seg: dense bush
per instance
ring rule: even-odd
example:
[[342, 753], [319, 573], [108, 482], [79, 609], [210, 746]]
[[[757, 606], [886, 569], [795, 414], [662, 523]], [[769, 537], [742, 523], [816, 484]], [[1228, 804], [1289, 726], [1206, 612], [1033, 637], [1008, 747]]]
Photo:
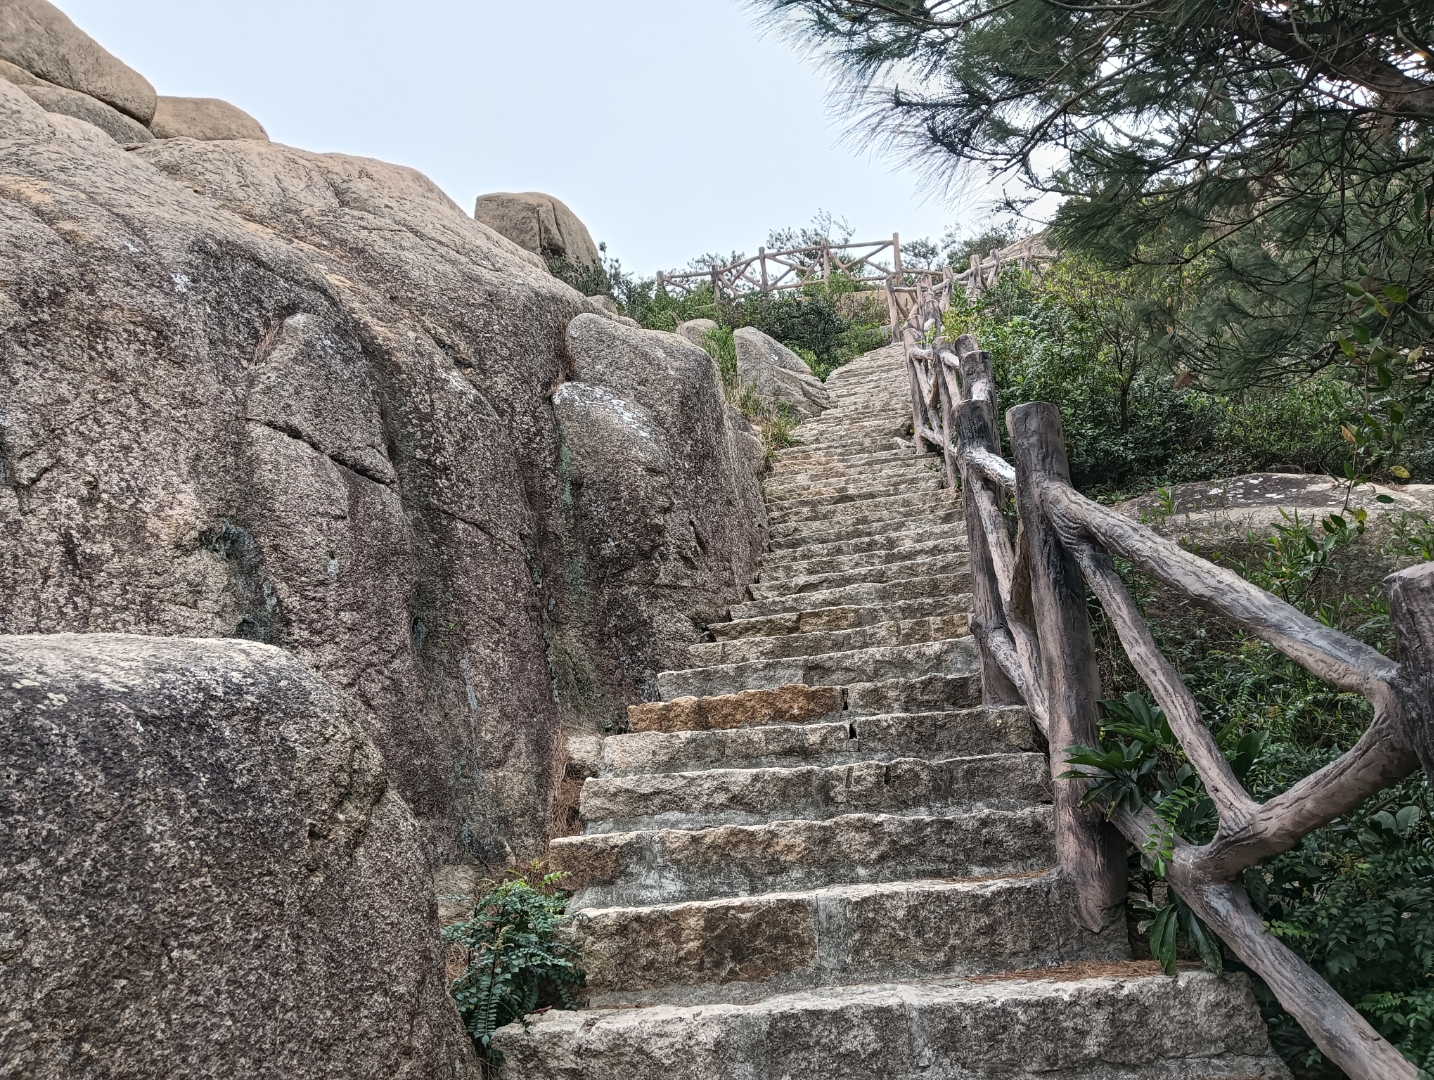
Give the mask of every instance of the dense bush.
[[601, 266], [580, 265], [564, 260], [549, 260], [549, 271], [587, 296], [607, 295], [615, 300], [620, 312], [649, 329], [673, 331], [680, 322], [708, 317], [729, 330], [750, 326], [762, 331], [803, 356], [818, 377], [825, 379], [835, 368], [864, 353], [889, 343], [890, 333], [885, 301], [876, 293], [857, 293], [852, 283], [835, 274], [830, 282], [818, 282], [800, 290], [765, 294], [755, 291], [717, 301], [709, 284], [687, 293], [659, 288], [655, 279], [639, 278], [623, 270], [618, 260], [608, 258], [603, 244], [604, 260]]
[[[1212, 385], [1180, 369], [1164, 333], [1160, 282], [1103, 269], [1069, 256], [1039, 277], [1011, 268], [994, 288], [974, 302], [959, 296], [947, 318], [948, 333], [972, 332], [991, 353], [1003, 408], [1037, 399], [1061, 406], [1074, 483], [1089, 493], [1104, 496], [1133, 493], [1159, 485], [1229, 476], [1252, 471], [1341, 472], [1353, 455], [1344, 427], [1358, 427], [1367, 402], [1360, 388], [1335, 369], [1245, 387]], [[1434, 443], [1429, 438], [1430, 402], [1424, 383], [1402, 378], [1395, 386], [1408, 413], [1400, 430], [1404, 465], [1415, 479], [1434, 479]]]

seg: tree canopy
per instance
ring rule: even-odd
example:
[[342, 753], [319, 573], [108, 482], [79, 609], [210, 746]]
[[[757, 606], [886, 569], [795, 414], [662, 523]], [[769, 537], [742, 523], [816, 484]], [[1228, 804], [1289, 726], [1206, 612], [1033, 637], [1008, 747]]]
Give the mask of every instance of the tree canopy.
[[958, 163], [1016, 173], [1034, 189], [1066, 197], [1054, 225], [1059, 242], [1113, 264], [1162, 268], [1169, 313], [1155, 324], [1186, 364], [1236, 378], [1345, 361], [1341, 328], [1360, 322], [1358, 334], [1401, 356], [1433, 333], [1428, 313], [1433, 280], [1428, 198], [1434, 172], [1434, 5], [1380, 0], [755, 0], [774, 22], [817, 48], [832, 63], [859, 129], [874, 139], [902, 146], [944, 181], [959, 176]]

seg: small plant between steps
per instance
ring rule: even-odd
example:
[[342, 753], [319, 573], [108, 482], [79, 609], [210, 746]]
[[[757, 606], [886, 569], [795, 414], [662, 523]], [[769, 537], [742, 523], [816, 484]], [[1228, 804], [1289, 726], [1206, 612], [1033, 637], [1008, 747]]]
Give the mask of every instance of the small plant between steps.
[[536, 862], [526, 871], [509, 870], [507, 880], [496, 883], [476, 901], [471, 918], [444, 928], [442, 940], [466, 950], [465, 971], [450, 983], [450, 992], [479, 1055], [492, 1066], [502, 1065], [504, 1055], [491, 1044], [496, 1029], [515, 1022], [528, 1026], [528, 1015], [554, 1007], [571, 1010], [579, 1008], [570, 991], [585, 986], [586, 978], [576, 951], [559, 937], [566, 901], [559, 884], [566, 874], [546, 871]]
[[727, 399], [758, 429], [766, 449], [769, 466], [775, 451], [797, 445], [795, 431], [799, 420], [785, 403], [767, 401], [752, 384], [742, 385], [738, 376], [736, 348], [733, 331], [726, 327], [718, 327], [703, 335], [702, 346], [718, 365]]

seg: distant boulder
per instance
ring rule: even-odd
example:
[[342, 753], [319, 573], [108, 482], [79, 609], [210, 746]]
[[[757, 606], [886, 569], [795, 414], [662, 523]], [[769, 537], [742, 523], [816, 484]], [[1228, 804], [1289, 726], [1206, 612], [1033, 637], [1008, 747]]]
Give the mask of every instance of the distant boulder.
[[154, 136], [161, 139], [185, 137], [203, 141], [246, 140], [268, 141], [268, 134], [259, 122], [241, 109], [221, 99], [160, 96], [157, 100], [157, 106], [150, 128]]
[[708, 319], [693, 319], [681, 323], [676, 326], [675, 332], [695, 345], [702, 347], [705, 335], [719, 328], [718, 324], [714, 320]]
[[49, 83], [94, 97], [147, 126], [154, 117], [158, 98], [154, 88], [144, 77], [116, 58], [80, 29], [63, 12], [44, 0], [0, 0], [0, 58], [11, 62]]
[[744, 385], [753, 385], [762, 396], [776, 403], [785, 403], [797, 417], [806, 418], [817, 415], [832, 405], [828, 392], [801, 357], [774, 339], [752, 327], [742, 327], [734, 332], [739, 380]]
[[596, 265], [601, 264], [601, 255], [588, 230], [572, 211], [559, 200], [546, 194], [530, 192], [526, 193], [496, 193], [479, 196], [476, 202], [474, 218], [526, 250], [548, 258], [564, 259], [575, 264]]

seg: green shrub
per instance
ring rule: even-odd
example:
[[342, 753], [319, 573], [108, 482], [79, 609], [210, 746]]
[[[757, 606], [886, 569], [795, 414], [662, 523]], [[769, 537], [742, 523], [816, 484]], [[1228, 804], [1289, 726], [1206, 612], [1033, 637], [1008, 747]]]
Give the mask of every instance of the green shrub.
[[[1161, 303], [1146, 298], [1154, 284], [1131, 273], [1113, 274], [1076, 259], [1063, 259], [1040, 279], [1012, 267], [992, 290], [974, 302], [958, 296], [946, 321], [949, 336], [971, 331], [991, 354], [1002, 408], [1037, 400], [1060, 405], [1074, 484], [1091, 495], [1106, 497], [1136, 493], [1156, 486], [1230, 476], [1253, 471], [1340, 472], [1352, 454], [1340, 429], [1354, 420], [1363, 405], [1344, 380], [1328, 373], [1243, 389], [1208, 387], [1181, 376], [1162, 344]], [[1417, 449], [1408, 456], [1412, 468], [1423, 468]], [[1417, 413], [1405, 425], [1414, 433], [1422, 416]]]
[[[464, 947], [468, 953], [464, 972], [450, 984], [450, 990], [466, 1028], [481, 1056], [494, 1065], [502, 1065], [502, 1053], [491, 1046], [495, 1029], [518, 1021], [527, 1027], [527, 1016], [545, 1004], [566, 1009], [578, 1008], [569, 991], [586, 983], [575, 951], [556, 936], [564, 915], [565, 900], [557, 885], [565, 874], [535, 872], [527, 876], [515, 875], [496, 885], [477, 900], [472, 917], [443, 929], [443, 941]], [[527, 877], [538, 877], [536, 887]]]

